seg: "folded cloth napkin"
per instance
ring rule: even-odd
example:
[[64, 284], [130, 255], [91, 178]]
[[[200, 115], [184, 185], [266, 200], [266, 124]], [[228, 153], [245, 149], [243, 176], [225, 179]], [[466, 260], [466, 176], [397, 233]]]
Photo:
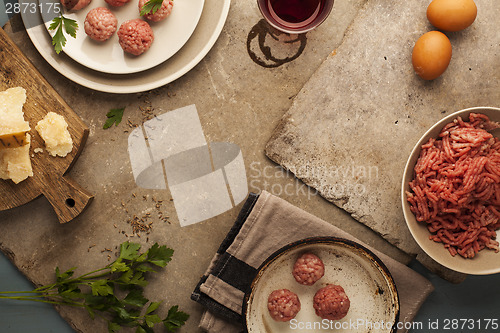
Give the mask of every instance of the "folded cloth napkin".
[[[244, 296], [257, 272], [257, 268], [274, 252], [289, 243], [302, 239], [317, 236], [333, 236], [347, 239], [360, 243], [376, 254], [384, 263], [391, 273], [396, 284], [400, 299], [400, 322], [411, 323], [419, 308], [433, 289], [432, 283], [406, 266], [364, 244], [347, 233], [324, 221], [263, 190], [260, 195], [250, 194], [243, 206], [235, 223], [224, 240], [204, 275], [192, 294], [191, 298], [206, 307], [199, 326], [207, 332], [220, 333], [229, 333], [244, 332], [242, 310]], [[397, 332], [406, 332], [405, 328]]]

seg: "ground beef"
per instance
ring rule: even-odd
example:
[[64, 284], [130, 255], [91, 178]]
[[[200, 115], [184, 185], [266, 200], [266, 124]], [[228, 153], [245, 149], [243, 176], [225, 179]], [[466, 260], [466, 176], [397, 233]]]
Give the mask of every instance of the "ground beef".
[[110, 38], [115, 32], [117, 28], [118, 21], [114, 14], [108, 9], [103, 7], [98, 7], [89, 11], [85, 18], [84, 25], [84, 29], [87, 35], [92, 39], [98, 41], [104, 41]]
[[148, 23], [140, 19], [135, 19], [123, 22], [118, 31], [119, 43], [124, 51], [137, 56], [143, 53], [149, 49], [151, 45], [154, 40], [154, 36], [153, 31]]
[[470, 113], [468, 123], [459, 117], [444, 127], [440, 133], [438, 139], [432, 138], [424, 144], [414, 170], [414, 179], [409, 183], [410, 191], [406, 192], [411, 211], [415, 214], [417, 221], [425, 223], [431, 233], [430, 239], [444, 244], [452, 256], [458, 254], [465, 258], [473, 258], [481, 249], [488, 248], [498, 252], [499, 244], [496, 240], [496, 231], [500, 226], [500, 141], [487, 131], [500, 127], [497, 123], [492, 123], [486, 115]]
[[269, 296], [268, 299], [268, 309], [271, 316], [275, 321], [285, 322], [290, 320], [294, 318], [300, 310], [301, 306], [298, 296], [294, 293], [287, 289], [281, 289], [273, 291]]
[[297, 259], [294, 265], [293, 269], [292, 274], [297, 282], [301, 284], [310, 286], [317, 282], [324, 274], [324, 265], [321, 259], [317, 256], [311, 253], [304, 253]]
[[105, 2], [111, 6], [115, 7], [119, 7], [123, 6], [127, 3], [131, 1], [129, 0], [105, 0]]
[[341, 319], [346, 316], [349, 310], [350, 306], [350, 301], [344, 290], [341, 286], [337, 285], [330, 284], [318, 290], [315, 295], [313, 301], [313, 306], [317, 315], [323, 319], [333, 320], [337, 320]]
[[[151, 21], [156, 22], [160, 21], [164, 19], [170, 15], [172, 11], [174, 3], [172, 0], [163, 0], [162, 5], [158, 10], [154, 13], [151, 12], [143, 16], [147, 19]], [[142, 7], [150, 0], [139, 0], [138, 6], [139, 8], [139, 13], [142, 9]]]
[[90, 4], [91, 0], [60, 0], [61, 4], [67, 9], [72, 11], [76, 11], [80, 10], [84, 8]]

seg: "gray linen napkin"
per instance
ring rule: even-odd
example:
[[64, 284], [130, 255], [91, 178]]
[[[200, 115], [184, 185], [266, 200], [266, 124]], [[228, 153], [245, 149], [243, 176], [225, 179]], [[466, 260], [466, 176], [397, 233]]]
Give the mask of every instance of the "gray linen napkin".
[[[360, 243], [375, 253], [385, 264], [394, 278], [400, 297], [400, 322], [411, 323], [421, 305], [434, 288], [428, 280], [406, 266], [364, 244], [349, 234], [322, 220], [263, 190], [260, 196], [250, 195], [242, 209], [235, 224], [228, 234], [203, 277], [192, 294], [192, 299], [207, 307], [198, 326], [210, 333], [232, 333], [244, 331], [241, 314], [244, 294], [248, 289], [258, 267], [274, 252], [289, 243], [302, 239], [317, 236], [333, 236], [347, 239]], [[397, 332], [407, 332], [404, 328]]]

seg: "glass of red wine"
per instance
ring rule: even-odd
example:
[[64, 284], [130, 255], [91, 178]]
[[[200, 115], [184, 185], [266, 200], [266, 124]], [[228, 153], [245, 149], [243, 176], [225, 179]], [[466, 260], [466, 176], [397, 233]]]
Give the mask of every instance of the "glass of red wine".
[[257, 0], [260, 11], [268, 23], [273, 27], [283, 32], [291, 34], [297, 34], [304, 33], [313, 29], [320, 25], [329, 15], [333, 6], [334, 0]]

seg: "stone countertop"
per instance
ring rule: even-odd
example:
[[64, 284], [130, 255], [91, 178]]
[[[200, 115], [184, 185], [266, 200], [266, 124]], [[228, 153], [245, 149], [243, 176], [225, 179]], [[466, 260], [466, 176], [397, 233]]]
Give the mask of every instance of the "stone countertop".
[[[22, 207], [1, 212], [2, 232], [0, 236], [1, 249], [28, 279], [37, 285], [53, 281], [55, 266], [65, 270], [76, 265], [81, 273], [106, 264], [113, 258], [120, 243], [128, 240], [146, 244], [157, 242], [168, 245], [176, 251], [173, 260], [148, 288], [148, 293], [165, 300], [166, 306], [176, 304], [192, 316], [181, 332], [195, 332], [203, 309], [189, 296], [236, 217], [241, 204], [217, 216], [192, 225], [181, 227], [169, 189], [158, 190], [142, 189], [135, 182], [128, 153], [128, 138], [133, 129], [158, 115], [189, 105], [195, 105], [207, 142], [226, 142], [236, 144], [241, 150], [250, 192], [266, 190], [339, 227], [378, 249], [403, 262], [408, 262], [410, 258], [389, 244], [365, 226], [357, 222], [341, 209], [333, 205], [268, 159], [264, 153], [264, 147], [278, 121], [290, 107], [294, 97], [320, 65], [341, 42], [345, 31], [365, 1], [335, 1], [333, 12], [324, 24], [293, 43], [287, 36], [272, 34], [264, 25], [255, 2], [233, 1], [226, 24], [215, 46], [193, 70], [170, 84], [148, 92], [122, 95], [98, 92], [79, 86], [52, 69], [38, 53], [23, 29], [10, 29], [21, 24], [19, 17], [14, 17], [5, 29], [43, 75], [91, 129], [86, 146], [69, 175], [95, 195], [93, 203], [83, 214], [70, 223], [61, 226], [46, 199], [40, 198]], [[103, 322], [89, 321], [85, 311], [63, 308], [58, 310], [77, 332], [103, 332]], [[125, 106], [124, 119], [119, 126], [104, 130], [105, 115], [110, 109]], [[135, 217], [144, 218], [150, 213], [151, 231], [134, 235], [129, 221]], [[272, 61], [272, 57], [281, 59], [296, 58], [292, 61]], [[302, 52], [296, 56], [301, 48], [299, 43], [305, 43]], [[270, 49], [273, 57], [265, 54]]]

